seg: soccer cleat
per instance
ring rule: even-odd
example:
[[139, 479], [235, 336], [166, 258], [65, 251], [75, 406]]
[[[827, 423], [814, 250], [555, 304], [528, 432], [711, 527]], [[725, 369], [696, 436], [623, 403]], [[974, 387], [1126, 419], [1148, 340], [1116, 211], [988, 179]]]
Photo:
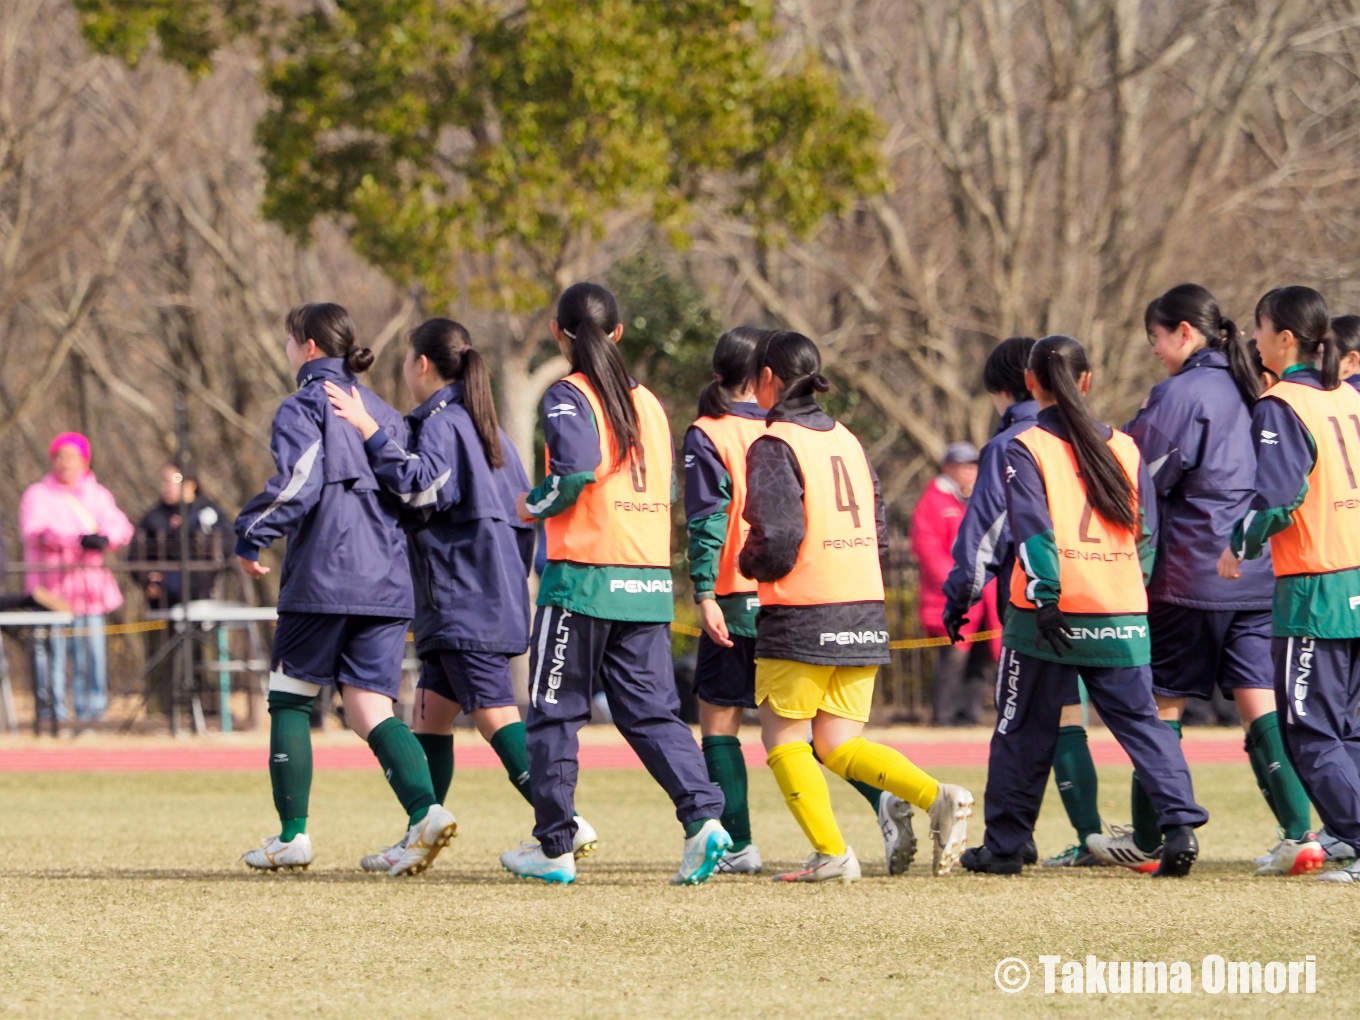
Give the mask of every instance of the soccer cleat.
[[436, 804], [429, 808], [425, 818], [408, 829], [400, 856], [387, 873], [392, 876], [417, 875], [429, 868], [434, 862], [439, 853], [457, 834], [457, 823], [452, 814], [440, 805]]
[[1025, 842], [1021, 850], [1022, 863], [1027, 866], [1037, 864], [1038, 862], [1038, 852], [1036, 842], [1031, 838]]
[[967, 870], [972, 872], [1003, 875], [1017, 875], [1022, 872], [1024, 864], [1023, 851], [1009, 856], [997, 854], [985, 846], [965, 849], [960, 858], [960, 863]]
[[1186, 825], [1174, 827], [1166, 836], [1161, 850], [1159, 866], [1151, 873], [1153, 878], [1164, 877], [1183, 877], [1188, 874], [1197, 858], [1199, 846], [1192, 826]]
[[727, 850], [718, 861], [714, 869], [716, 874], [731, 874], [756, 875], [762, 873], [763, 863], [758, 847], [754, 844], [749, 844], [740, 851]]
[[913, 808], [910, 803], [884, 790], [880, 796], [878, 808], [878, 823], [883, 836], [888, 875], [898, 875], [906, 873], [916, 853], [917, 844], [912, 825]]
[[860, 865], [852, 848], [847, 847], [846, 852], [840, 855], [829, 855], [814, 851], [805, 860], [800, 869], [774, 876], [774, 881], [787, 882], [827, 882], [834, 881], [846, 884], [861, 880]]
[[1318, 841], [1324, 852], [1327, 861], [1347, 861], [1356, 859], [1356, 853], [1352, 845], [1341, 840], [1331, 834], [1324, 828], [1318, 835]]
[[574, 814], [573, 819], [576, 824], [576, 829], [573, 839], [573, 857], [577, 860], [583, 859], [589, 856], [596, 850], [598, 843], [598, 837], [596, 832], [590, 824], [582, 817]]
[[1265, 863], [1256, 869], [1254, 874], [1258, 876], [1291, 876], [1320, 871], [1325, 860], [1325, 854], [1314, 833], [1307, 833], [1299, 840], [1283, 839], [1278, 843]]
[[1106, 862], [1097, 857], [1088, 849], [1079, 845], [1073, 845], [1062, 852], [1044, 861], [1042, 866], [1046, 868], [1065, 867], [1096, 867], [1105, 866]]
[[1143, 873], [1148, 873], [1157, 869], [1161, 846], [1151, 852], [1144, 852], [1136, 846], [1132, 830], [1116, 825], [1109, 825], [1109, 834], [1092, 834], [1087, 837], [1087, 849], [1102, 862], [1125, 867]]
[[1258, 868], [1269, 865], [1273, 860], [1276, 853], [1280, 848], [1283, 842], [1283, 837], [1281, 833], [1281, 839], [1270, 851], [1253, 859], [1253, 865]]
[[1324, 872], [1316, 876], [1318, 880], [1343, 883], [1360, 883], [1360, 860], [1356, 860], [1344, 868]]
[[966, 830], [967, 820], [972, 814], [974, 799], [970, 792], [960, 786], [949, 784], [941, 784], [936, 798], [929, 810], [930, 830], [933, 843], [932, 872], [935, 876], [943, 876], [949, 873], [966, 846]]
[[361, 869], [367, 872], [388, 872], [400, 859], [406, 847], [407, 838], [404, 834], [400, 841], [376, 853], [366, 855], [362, 857], [360, 863]]
[[545, 855], [540, 844], [524, 841], [518, 849], [502, 853], [499, 859], [504, 869], [521, 878], [535, 878], [550, 884], [572, 884], [576, 878], [576, 861], [571, 852], [550, 858]]
[[716, 818], [706, 820], [698, 833], [684, 840], [681, 867], [669, 882], [674, 885], [694, 885], [703, 883], [711, 876], [718, 862], [733, 844], [732, 839]]
[[313, 862], [313, 850], [309, 835], [301, 832], [291, 842], [283, 843], [278, 836], [267, 837], [261, 840], [261, 849], [247, 851], [240, 859], [253, 869], [265, 871], [303, 871]]

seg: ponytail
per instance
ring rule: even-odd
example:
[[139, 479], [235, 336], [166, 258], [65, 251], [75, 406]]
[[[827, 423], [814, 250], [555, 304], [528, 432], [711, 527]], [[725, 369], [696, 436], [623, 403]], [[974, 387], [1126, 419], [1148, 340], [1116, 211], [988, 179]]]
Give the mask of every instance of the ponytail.
[[351, 316], [345, 308], [335, 303], [315, 303], [297, 307], [288, 314], [286, 325], [294, 340], [301, 344], [310, 338], [325, 356], [344, 359], [345, 368], [353, 375], [367, 370], [373, 363], [375, 356], [371, 349], [359, 346], [356, 341], [357, 331]]
[[435, 318], [426, 321], [411, 332], [410, 340], [413, 355], [426, 357], [440, 378], [448, 382], [459, 382], [463, 385], [465, 407], [473, 423], [489, 465], [494, 470], [504, 466], [505, 460], [492, 391], [489, 371], [483, 358], [471, 345], [470, 335], [462, 324], [446, 318]]
[[556, 314], [558, 327], [571, 343], [570, 363], [573, 370], [585, 376], [599, 400], [611, 442], [612, 469], [616, 470], [640, 451], [640, 428], [629, 375], [612, 336], [621, 322], [616, 297], [606, 288], [596, 283], [582, 282], [569, 287], [559, 298]]
[[1243, 400], [1250, 409], [1259, 398], [1261, 390], [1260, 376], [1254, 369], [1246, 338], [1232, 320], [1222, 316], [1217, 301], [1207, 289], [1195, 284], [1181, 284], [1150, 302], [1145, 310], [1145, 328], [1150, 334], [1154, 323], [1169, 331], [1174, 330], [1184, 321], [1204, 337], [1209, 348], [1223, 351], [1228, 358], [1230, 374]]
[[750, 326], [737, 326], [723, 334], [716, 345], [713, 356], [714, 377], [699, 396], [698, 417], [719, 418], [729, 413], [733, 394], [747, 388], [755, 378], [754, 357], [759, 344], [770, 335], [772, 331]]
[[1041, 387], [1054, 396], [1059, 414], [1066, 431], [1091, 507], [1109, 526], [1133, 532], [1136, 520], [1133, 485], [1103, 435], [1103, 426], [1087, 407], [1080, 390], [1079, 378], [1090, 370], [1086, 352], [1079, 342], [1069, 336], [1051, 335], [1038, 340], [1031, 353], [1029, 367]]
[[809, 338], [799, 333], [785, 330], [771, 333], [758, 345], [753, 365], [753, 376], [758, 376], [764, 368], [769, 368], [773, 376], [784, 384], [779, 403], [829, 391], [830, 383], [821, 373], [820, 353], [815, 343]]
[[1318, 364], [1323, 388], [1329, 390], [1336, 389], [1340, 385], [1339, 374], [1340, 354], [1337, 343], [1331, 332], [1331, 325], [1325, 301], [1317, 291], [1303, 286], [1289, 286], [1271, 290], [1259, 300], [1254, 314], [1258, 325], [1267, 318], [1276, 332], [1290, 331], [1296, 339], [1302, 359]]

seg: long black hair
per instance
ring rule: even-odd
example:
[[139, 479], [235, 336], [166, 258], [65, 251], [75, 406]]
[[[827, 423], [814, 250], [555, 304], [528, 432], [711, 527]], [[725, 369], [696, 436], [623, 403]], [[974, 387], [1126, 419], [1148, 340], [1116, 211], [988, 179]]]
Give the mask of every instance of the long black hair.
[[772, 332], [758, 345], [752, 368], [752, 375], [757, 377], [764, 368], [769, 368], [774, 376], [785, 384], [779, 399], [783, 401], [829, 391], [830, 383], [821, 373], [820, 353], [815, 343], [803, 334], [786, 330]]
[[1040, 386], [1054, 396], [1059, 414], [1066, 431], [1091, 508], [1111, 526], [1129, 531], [1134, 529], [1136, 519], [1133, 484], [1105, 439], [1103, 426], [1087, 407], [1079, 387], [1079, 377], [1091, 370], [1086, 352], [1078, 341], [1066, 335], [1050, 335], [1039, 340], [1032, 349], [1029, 366]]
[[440, 378], [447, 382], [460, 382], [463, 386], [464, 404], [472, 420], [489, 464], [494, 469], [502, 468], [505, 462], [489, 371], [484, 360], [472, 346], [469, 333], [461, 323], [445, 318], [431, 318], [415, 328], [410, 335], [410, 344], [413, 355], [426, 357]]
[[1324, 389], [1335, 389], [1339, 384], [1338, 368], [1340, 357], [1336, 343], [1330, 338], [1330, 321], [1325, 301], [1316, 290], [1302, 286], [1289, 286], [1268, 291], [1258, 302], [1255, 312], [1256, 325], [1260, 325], [1263, 319], [1268, 319], [1277, 332], [1290, 331], [1295, 338], [1304, 361], [1319, 362], [1322, 385]]
[[1345, 315], [1332, 318], [1330, 324], [1330, 331], [1337, 350], [1338, 361], [1347, 354], [1351, 353], [1360, 352], [1360, 316], [1354, 315]]
[[1036, 341], [1029, 337], [1011, 337], [1003, 341], [994, 348], [986, 360], [983, 371], [983, 384], [988, 393], [1008, 393], [1015, 402], [1032, 399], [1024, 378], [1031, 351]]
[[1154, 323], [1169, 331], [1174, 330], [1184, 321], [1204, 336], [1208, 347], [1226, 352], [1230, 374], [1245, 403], [1251, 408], [1259, 398], [1261, 390], [1260, 376], [1254, 371], [1246, 338], [1233, 321], [1223, 316], [1215, 298], [1205, 287], [1188, 283], [1176, 286], [1148, 304], [1145, 313], [1145, 329], [1150, 335]]
[[599, 400], [611, 440], [612, 468], [616, 470], [638, 451], [640, 444], [640, 428], [636, 407], [633, 401], [629, 375], [612, 336], [621, 322], [616, 298], [608, 289], [596, 283], [582, 282], [570, 286], [559, 299], [555, 315], [559, 328], [571, 343], [570, 362], [573, 370], [585, 376]]
[[311, 339], [325, 356], [344, 359], [346, 369], [354, 374], [366, 371], [375, 360], [371, 348], [357, 346], [357, 329], [346, 308], [334, 303], [313, 303], [296, 307], [287, 314], [286, 325], [290, 336], [299, 344]]
[[713, 354], [714, 377], [701, 393], [698, 403], [698, 416], [717, 418], [729, 414], [733, 395], [749, 386], [755, 377], [754, 358], [759, 344], [771, 335], [772, 331], [752, 326], [737, 326], [724, 333], [719, 339]]

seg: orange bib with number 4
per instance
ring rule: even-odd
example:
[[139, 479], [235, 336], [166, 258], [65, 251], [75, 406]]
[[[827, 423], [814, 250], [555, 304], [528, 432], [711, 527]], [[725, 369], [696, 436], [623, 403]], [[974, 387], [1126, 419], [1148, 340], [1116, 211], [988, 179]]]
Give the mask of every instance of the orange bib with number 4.
[[[1135, 533], [1110, 526], [1090, 505], [1070, 444], [1036, 425], [1015, 437], [1031, 452], [1043, 477], [1058, 557], [1060, 590], [1059, 608], [1067, 614], [1146, 614], [1148, 604]], [[1114, 429], [1108, 444], [1136, 491], [1140, 453], [1130, 436]], [[1020, 608], [1035, 609], [1022, 563], [1018, 558], [1011, 579], [1011, 603]]]
[[884, 592], [878, 547], [873, 480], [863, 448], [854, 435], [840, 423], [824, 433], [789, 422], [776, 422], [766, 427], [766, 433], [785, 442], [794, 453], [803, 476], [806, 533], [792, 572], [773, 582], [760, 582], [758, 589], [761, 606], [821, 605], [884, 600]]
[[[1296, 413], [1312, 437], [1316, 452], [1316, 460], [1307, 478], [1307, 491], [1302, 504], [1293, 511], [1291, 526], [1271, 537], [1271, 558], [1276, 576], [1328, 573], [1360, 567], [1360, 469], [1360, 393], [1345, 383], [1330, 391], [1282, 380], [1264, 394], [1283, 401]], [[1263, 443], [1271, 438], [1263, 433]]]
[[[611, 438], [599, 399], [584, 374], [576, 373], [565, 378], [584, 394], [593, 413], [600, 444], [600, 463], [595, 472], [596, 482], [585, 486], [573, 507], [544, 521], [548, 560], [586, 564], [670, 568], [670, 502], [673, 468], [672, 444], [668, 420], [658, 399], [640, 383], [631, 390], [639, 424], [639, 449], [619, 467], [614, 469]], [[554, 471], [548, 457], [547, 472]]]
[[702, 417], [693, 423], [713, 444], [731, 479], [732, 491], [728, 512], [727, 534], [720, 555], [715, 594], [719, 596], [755, 592], [758, 584], [740, 573], [736, 562], [750, 530], [742, 512], [746, 494], [746, 454], [752, 442], [767, 431], [765, 421], [729, 414], [720, 418]]

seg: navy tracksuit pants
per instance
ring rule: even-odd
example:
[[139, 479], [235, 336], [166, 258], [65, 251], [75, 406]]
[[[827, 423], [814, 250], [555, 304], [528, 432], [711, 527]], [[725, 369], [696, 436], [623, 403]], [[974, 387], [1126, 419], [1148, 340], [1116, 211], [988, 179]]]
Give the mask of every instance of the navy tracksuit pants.
[[1360, 704], [1360, 639], [1318, 639], [1306, 637], [1273, 637], [1276, 701], [1289, 757], [1329, 833], [1354, 846], [1360, 838], [1360, 721], [1356, 715]]
[[1055, 751], [1064, 696], [1080, 672], [1093, 706], [1129, 756], [1158, 813], [1162, 829], [1183, 825], [1199, 826], [1208, 820], [1207, 811], [1195, 802], [1190, 774], [1176, 735], [1158, 716], [1151, 688], [1151, 667], [1108, 667], [1078, 666], [1042, 660], [1005, 646], [999, 665], [996, 702], [999, 717], [991, 740], [985, 802], [985, 845], [997, 855], [1015, 855], [1032, 835], [1043, 798]]
[[600, 619], [545, 605], [537, 610], [531, 645], [529, 710], [526, 722], [526, 739], [530, 762], [531, 788], [536, 820], [534, 835], [550, 858], [571, 851], [575, 827], [574, 795], [578, 774], [578, 731], [591, 717], [591, 697], [597, 675], [608, 700], [614, 723], [676, 806], [676, 815], [681, 824], [722, 815], [724, 795], [709, 779], [702, 753], [689, 727], [681, 721], [671, 653], [670, 627], [665, 623], [633, 623]]

